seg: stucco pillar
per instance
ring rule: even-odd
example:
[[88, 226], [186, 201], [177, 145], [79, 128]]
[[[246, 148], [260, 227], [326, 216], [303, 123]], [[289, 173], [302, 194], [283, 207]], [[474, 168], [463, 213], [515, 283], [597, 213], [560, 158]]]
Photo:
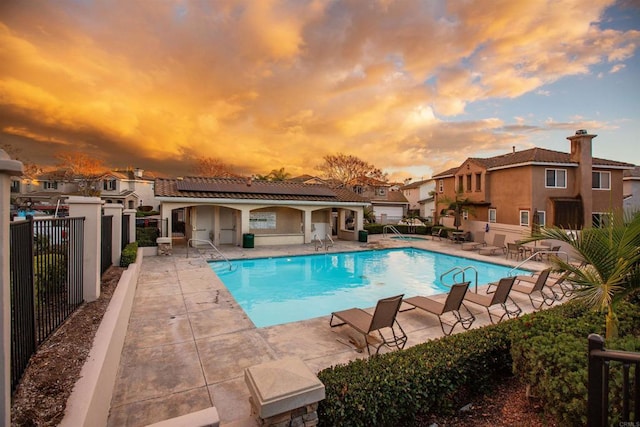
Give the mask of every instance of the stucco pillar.
[[120, 265], [120, 260], [122, 244], [122, 218], [123, 206], [119, 204], [104, 204], [104, 214], [107, 216], [112, 216], [112, 265]]
[[69, 213], [71, 217], [85, 217], [84, 228], [83, 275], [83, 297], [86, 302], [90, 302], [96, 300], [100, 294], [101, 229], [101, 214], [102, 200], [98, 197], [91, 197], [72, 196], [68, 197]]
[[129, 229], [129, 242], [126, 242], [127, 244], [136, 241], [136, 212], [138, 212], [134, 209], [124, 209], [123, 214], [128, 215], [129, 215], [129, 221], [128, 225]]
[[[309, 243], [311, 242], [313, 237], [312, 224], [312, 212], [308, 210], [305, 210], [304, 213], [304, 243]], [[321, 239], [325, 236], [319, 236], [320, 240]]]
[[11, 309], [10, 286], [10, 250], [9, 246], [10, 236], [10, 200], [11, 176], [21, 176], [23, 172], [23, 164], [10, 158], [4, 150], [0, 149], [0, 270], [1, 274], [0, 281], [0, 309], [2, 336], [0, 347], [0, 360], [1, 372], [0, 376], [2, 393], [0, 400], [0, 424], [10, 426], [11, 394], [11, 372], [10, 368], [11, 358]]

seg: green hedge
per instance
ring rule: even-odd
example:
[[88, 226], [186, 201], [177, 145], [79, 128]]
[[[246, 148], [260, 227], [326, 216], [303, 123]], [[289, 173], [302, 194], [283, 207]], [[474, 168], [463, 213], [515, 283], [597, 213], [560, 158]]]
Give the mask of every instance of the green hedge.
[[[577, 302], [573, 301], [558, 307], [524, 316], [514, 321], [511, 336], [512, 343], [511, 350], [514, 374], [530, 387], [533, 395], [540, 398], [546, 411], [564, 425], [581, 426], [586, 424], [588, 373], [588, 347], [586, 337], [591, 333], [605, 334], [604, 314], [587, 309]], [[637, 306], [628, 302], [621, 302], [616, 313], [620, 320], [620, 338], [607, 342], [607, 349], [640, 350], [640, 338], [636, 338], [640, 330], [640, 314]], [[616, 425], [620, 410], [619, 406], [621, 393], [620, 376], [620, 369], [611, 369], [612, 389], [611, 407], [612, 425]]]
[[34, 274], [34, 296], [36, 300], [43, 300], [47, 295], [54, 294], [65, 289], [67, 281], [67, 256], [63, 254], [49, 253], [34, 256], [34, 264], [33, 268]]
[[[325, 369], [318, 374], [326, 389], [326, 399], [319, 403], [320, 425], [352, 425], [356, 426], [412, 424], [417, 417], [449, 412], [469, 401], [462, 400], [487, 390], [496, 378], [512, 370], [515, 379], [531, 386], [532, 393], [541, 399], [546, 412], [564, 425], [586, 425], [587, 377], [587, 338], [590, 333], [604, 334], [604, 314], [586, 308], [577, 301], [570, 302], [496, 325], [473, 330], [421, 344], [405, 350], [372, 357]], [[621, 338], [607, 342], [607, 348], [640, 352], [640, 317], [638, 294], [620, 303], [616, 312], [620, 321], [619, 332]], [[621, 369], [611, 369], [611, 396], [610, 400], [612, 425], [617, 425], [620, 409]]]
[[399, 352], [393, 352], [325, 369], [318, 374], [326, 389], [326, 399], [320, 402], [319, 409], [320, 424], [325, 426], [344, 425], [364, 426], [377, 425], [399, 425], [411, 423], [417, 415], [451, 411], [463, 402], [460, 397], [484, 391], [498, 376], [510, 373], [511, 367], [509, 352], [508, 321], [499, 325], [482, 328], [424, 343]]
[[160, 231], [158, 228], [146, 227], [136, 227], [136, 241], [139, 247], [152, 247], [157, 246], [157, 239], [160, 235]]
[[122, 267], [128, 267], [132, 263], [136, 261], [138, 245], [137, 242], [133, 242], [126, 245], [121, 254], [120, 265]]

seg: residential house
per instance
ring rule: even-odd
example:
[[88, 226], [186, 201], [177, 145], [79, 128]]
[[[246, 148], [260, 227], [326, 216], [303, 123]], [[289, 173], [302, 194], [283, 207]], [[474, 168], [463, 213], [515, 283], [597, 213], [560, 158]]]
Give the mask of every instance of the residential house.
[[73, 194], [77, 194], [77, 184], [66, 179], [64, 171], [58, 170], [40, 173], [34, 176], [29, 176], [15, 177], [12, 181], [10, 190], [11, 194], [12, 204], [18, 209], [23, 209], [39, 211], [53, 214], [56, 210], [63, 211], [67, 209], [64, 203], [67, 195]]
[[415, 214], [423, 218], [433, 218], [435, 209], [435, 198], [434, 194], [435, 190], [435, 180], [430, 179], [407, 183], [399, 189], [403, 194], [409, 203], [409, 214]]
[[[367, 200], [344, 188], [332, 188], [326, 185], [306, 184], [288, 181], [267, 181], [233, 178], [186, 177], [181, 179], [155, 179], [155, 198], [161, 202], [161, 217], [169, 223], [168, 236], [174, 236], [172, 231], [184, 224], [184, 237], [197, 245], [207, 245], [209, 240], [215, 245], [240, 245], [246, 234], [253, 234], [254, 245], [305, 244], [331, 235], [344, 240], [358, 240], [360, 231], [363, 227], [364, 208], [369, 205]], [[336, 221], [335, 228], [332, 221], [335, 215]]]
[[392, 184], [376, 179], [364, 176], [351, 180], [346, 187], [370, 202], [376, 222], [382, 224], [396, 224], [406, 216], [408, 211], [409, 205], [408, 201], [401, 191], [395, 190], [391, 190]]
[[633, 213], [640, 211], [640, 166], [636, 166], [632, 169], [628, 169], [623, 172], [623, 187], [624, 201], [623, 205], [626, 212]]
[[101, 197], [107, 203], [117, 203], [122, 205], [127, 209], [136, 209], [142, 206], [151, 206], [153, 210], [159, 210], [161, 204], [155, 199], [154, 188], [156, 178], [153, 174], [145, 173], [143, 169], [135, 168], [136, 169], [115, 170], [107, 172], [102, 178], [100, 183]]
[[592, 141], [596, 136], [579, 129], [576, 134], [567, 138], [570, 142], [571, 152], [567, 153], [540, 148], [517, 151], [489, 158], [468, 158], [458, 167], [434, 175], [438, 209], [445, 207], [442, 200], [449, 202], [456, 199], [468, 202], [470, 219], [526, 227], [530, 227], [534, 218], [541, 225], [555, 225], [570, 229], [578, 229], [584, 226], [599, 225], [609, 212], [622, 209], [623, 193], [623, 172], [634, 167], [627, 163], [592, 157]]

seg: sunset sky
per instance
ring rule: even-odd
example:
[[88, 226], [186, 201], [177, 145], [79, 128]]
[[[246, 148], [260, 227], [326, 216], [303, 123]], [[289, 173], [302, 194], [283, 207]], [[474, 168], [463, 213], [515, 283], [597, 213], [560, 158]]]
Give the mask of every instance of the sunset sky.
[[4, 0], [0, 5], [0, 142], [21, 148], [21, 158], [38, 164], [52, 164], [55, 152], [77, 150], [89, 153], [111, 167], [138, 167], [171, 175], [189, 175], [197, 156], [221, 158], [243, 174], [264, 174], [283, 167], [293, 175], [318, 173], [313, 169], [328, 154], [352, 154], [389, 173], [393, 179], [430, 177], [471, 157], [485, 157], [536, 146], [569, 152], [568, 137], [580, 128], [596, 134], [593, 156], [640, 164], [640, 3], [636, 0], [424, 1], [412, 0], [246, 0], [175, 1], [153, 0], [101, 1], [32, 1]]

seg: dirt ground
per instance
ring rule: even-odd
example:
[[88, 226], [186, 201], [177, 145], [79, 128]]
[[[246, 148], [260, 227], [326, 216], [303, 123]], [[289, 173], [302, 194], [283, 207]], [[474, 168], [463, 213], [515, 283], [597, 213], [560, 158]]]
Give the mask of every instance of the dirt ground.
[[[112, 267], [101, 278], [101, 295], [98, 300], [84, 305], [71, 316], [49, 339], [43, 343], [31, 360], [12, 399], [11, 418], [13, 426], [57, 426], [63, 418], [67, 400], [75, 383], [80, 378], [80, 371], [90, 351], [95, 334], [124, 268]], [[525, 397], [525, 388], [514, 380], [510, 380], [501, 384], [490, 394], [473, 402], [470, 409], [449, 417], [441, 417], [415, 421], [417, 425], [431, 426], [431, 425], [456, 427], [479, 426], [505, 427], [509, 426], [532, 427], [545, 426], [552, 427], [557, 425], [554, 421], [544, 417], [539, 404]]]
[[12, 426], [57, 426], [63, 418], [67, 400], [75, 383], [80, 378], [80, 371], [90, 351], [95, 334], [124, 268], [111, 266], [101, 277], [101, 294], [98, 300], [83, 305], [50, 337], [43, 343], [32, 358], [12, 398], [11, 417]]

